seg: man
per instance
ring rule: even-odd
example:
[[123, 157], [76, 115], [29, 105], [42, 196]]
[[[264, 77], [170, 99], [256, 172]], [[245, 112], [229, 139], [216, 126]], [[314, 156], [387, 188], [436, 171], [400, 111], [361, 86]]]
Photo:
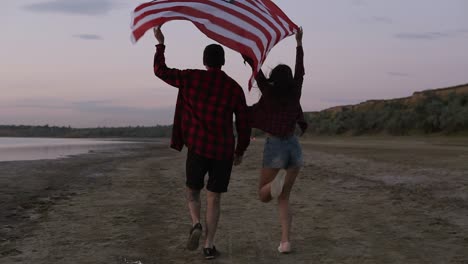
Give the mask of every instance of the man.
[[[175, 114], [171, 147], [180, 151], [184, 144], [188, 149], [186, 164], [186, 176], [187, 198], [192, 224], [187, 245], [188, 250], [197, 250], [202, 230], [200, 222], [200, 192], [204, 185], [204, 176], [208, 173], [209, 177], [207, 183], [207, 203], [205, 225], [205, 240], [203, 248], [203, 252], [206, 259], [214, 259], [218, 253], [213, 243], [220, 215], [220, 204], [221, 194], [227, 191], [233, 163], [238, 166], [242, 161], [242, 157], [250, 142], [250, 128], [248, 123], [247, 108], [244, 92], [236, 82], [221, 70], [225, 61], [223, 48], [219, 45], [213, 44], [206, 47], [203, 56], [203, 60], [206, 70], [187, 70], [171, 69], [166, 66], [164, 53], [165, 49], [164, 36], [160, 27], [154, 29], [155, 38], [158, 42], [154, 62], [154, 74], [167, 83], [179, 89]], [[237, 144], [234, 149], [235, 141], [233, 131], [233, 117], [234, 113], [236, 118]]]

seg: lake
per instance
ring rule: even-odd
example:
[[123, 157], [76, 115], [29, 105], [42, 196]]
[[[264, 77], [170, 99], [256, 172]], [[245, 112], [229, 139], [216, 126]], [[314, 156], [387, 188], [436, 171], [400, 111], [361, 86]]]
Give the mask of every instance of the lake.
[[74, 155], [87, 153], [92, 150], [97, 150], [107, 148], [114, 148], [121, 144], [133, 144], [138, 142], [118, 140], [92, 139], [86, 139], [50, 138], [22, 138], [0, 137], [0, 161], [36, 160], [45, 159], [55, 159]]

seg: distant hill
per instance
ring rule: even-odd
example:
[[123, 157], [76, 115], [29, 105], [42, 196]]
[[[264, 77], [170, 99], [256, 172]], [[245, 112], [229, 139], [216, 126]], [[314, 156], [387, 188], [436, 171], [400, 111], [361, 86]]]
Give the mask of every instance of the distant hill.
[[[384, 134], [394, 135], [433, 134], [454, 134], [459, 133], [468, 135], [468, 84], [451, 87], [415, 92], [412, 96], [387, 100], [371, 100], [355, 105], [336, 106], [322, 111], [304, 113], [309, 126], [307, 134], [320, 135], [361, 135]], [[87, 138], [112, 137], [116, 138], [129, 137], [170, 137], [173, 126], [133, 127], [124, 127], [110, 128], [106, 127], [77, 129], [69, 127], [43, 126], [28, 126], [0, 125], [0, 137], [82, 137]], [[263, 135], [262, 131], [254, 130], [254, 135]]]
[[305, 113], [306, 118], [310, 126], [309, 133], [334, 135], [345, 134], [355, 135], [384, 133], [394, 135], [445, 133], [448, 134], [462, 132], [468, 132], [468, 84], [458, 86], [415, 92], [412, 96], [401, 98], [386, 100], [371, 100], [355, 105], [336, 106], [319, 112], [311, 112]]
[[81, 128], [61, 127], [45, 125], [43, 126], [26, 126], [22, 125], [18, 126], [12, 125], [0, 125], [0, 137], [50, 137], [73, 138], [139, 138], [162, 137], [170, 137], [172, 129], [172, 126], [160, 126], [160, 125], [149, 127], [144, 127], [140, 126], [134, 127], [110, 127], [88, 128]]

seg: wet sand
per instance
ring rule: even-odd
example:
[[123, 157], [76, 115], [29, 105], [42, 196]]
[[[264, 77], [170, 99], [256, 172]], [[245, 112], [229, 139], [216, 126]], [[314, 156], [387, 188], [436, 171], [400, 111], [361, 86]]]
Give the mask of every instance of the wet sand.
[[[212, 263], [468, 263], [468, 139], [362, 138], [303, 138], [305, 166], [298, 179], [291, 198], [294, 212], [293, 241], [294, 253], [281, 256], [275, 251], [281, 236], [275, 203], [263, 204], [256, 199], [258, 172], [261, 163], [262, 139], [253, 142], [241, 166], [234, 169], [229, 192], [222, 197], [223, 210], [218, 230], [216, 244], [222, 255]], [[103, 151], [57, 160], [0, 162], [0, 264], [19, 263], [115, 263], [119, 264], [178, 263], [206, 263], [199, 250], [191, 252], [184, 249], [190, 224], [184, 196], [184, 168], [185, 154], [168, 149], [167, 143], [148, 143], [143, 146], [126, 147], [117, 151]]]

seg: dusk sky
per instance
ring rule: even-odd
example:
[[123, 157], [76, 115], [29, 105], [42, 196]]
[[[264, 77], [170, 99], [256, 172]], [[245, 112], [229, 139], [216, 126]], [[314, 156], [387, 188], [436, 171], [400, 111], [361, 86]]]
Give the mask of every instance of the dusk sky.
[[[152, 70], [155, 39], [150, 31], [136, 44], [130, 42], [130, 13], [142, 1], [118, 0], [1, 0], [0, 5], [1, 46], [0, 51], [0, 125], [50, 125], [82, 127], [171, 124], [177, 91], [155, 77]], [[468, 83], [468, 0], [275, 0], [276, 4], [297, 24], [304, 28], [304, 43], [306, 72], [301, 103], [305, 111], [315, 111], [338, 105], [357, 103], [372, 99], [386, 99], [408, 96], [417, 91]], [[205, 46], [213, 42], [196, 29], [189, 21], [173, 21], [163, 26], [166, 39], [166, 61], [169, 67], [203, 69], [202, 52]], [[259, 99], [257, 90], [247, 91], [250, 67], [244, 65], [239, 54], [226, 49], [226, 66], [222, 69], [243, 86], [249, 106]], [[268, 73], [278, 62], [294, 66], [295, 50], [295, 38], [290, 36], [274, 48], [262, 69]]]

